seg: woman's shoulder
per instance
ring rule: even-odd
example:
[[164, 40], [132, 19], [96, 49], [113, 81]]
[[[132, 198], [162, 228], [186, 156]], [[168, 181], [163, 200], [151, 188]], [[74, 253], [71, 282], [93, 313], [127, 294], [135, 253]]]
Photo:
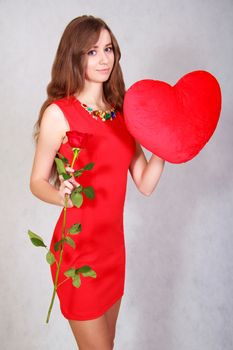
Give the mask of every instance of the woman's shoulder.
[[57, 105], [60, 106], [67, 106], [74, 103], [75, 102], [75, 98], [72, 94], [71, 96], [67, 96], [57, 99], [55, 99], [52, 103]]
[[[56, 103], [54, 100], [44, 111], [42, 119], [44, 123], [59, 124], [61, 128], [67, 127], [67, 125], [65, 117], [63, 112], [59, 105], [59, 103]], [[57, 101], [59, 101], [58, 99]]]

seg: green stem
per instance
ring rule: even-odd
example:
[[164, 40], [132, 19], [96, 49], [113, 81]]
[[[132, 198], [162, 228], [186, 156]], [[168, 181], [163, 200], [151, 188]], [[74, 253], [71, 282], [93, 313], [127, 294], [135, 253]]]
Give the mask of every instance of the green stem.
[[[54, 287], [51, 301], [48, 312], [46, 322], [47, 324], [49, 321], [49, 320], [51, 312], [53, 306], [56, 293], [57, 290], [58, 280], [62, 258], [64, 247], [64, 241], [62, 241], [58, 265], [55, 278]], [[65, 197], [64, 215], [63, 219], [62, 234], [62, 240], [65, 236], [66, 218], [67, 207], [68, 199], [68, 194], [66, 194]]]
[[[54, 285], [52, 297], [49, 308], [46, 320], [46, 323], [48, 323], [50, 318], [50, 316], [54, 302], [56, 294], [57, 289], [59, 285], [60, 285], [65, 281], [61, 282], [58, 286], [58, 279], [61, 265], [64, 248], [64, 243], [66, 224], [67, 205], [68, 203], [69, 196], [66, 192], [65, 197], [64, 214], [63, 218], [62, 233], [62, 241], [61, 246], [59, 259], [56, 272]], [[74, 154], [72, 162], [71, 167], [73, 167], [73, 165], [80, 152], [80, 148], [74, 148], [73, 151]]]

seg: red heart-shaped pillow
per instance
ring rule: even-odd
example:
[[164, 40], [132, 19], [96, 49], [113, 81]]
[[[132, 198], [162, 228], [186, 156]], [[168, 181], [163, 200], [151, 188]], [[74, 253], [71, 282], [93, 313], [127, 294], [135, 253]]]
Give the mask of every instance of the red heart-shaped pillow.
[[161, 81], [148, 79], [139, 81], [133, 84], [128, 90], [125, 95], [123, 109], [126, 125], [129, 131], [135, 138], [141, 144], [147, 149], [161, 158], [172, 163], [180, 163], [188, 161], [198, 154], [211, 137], [217, 125], [219, 119], [221, 108], [221, 92], [220, 87], [215, 77], [207, 71], [192, 71], [184, 76], [173, 86]]

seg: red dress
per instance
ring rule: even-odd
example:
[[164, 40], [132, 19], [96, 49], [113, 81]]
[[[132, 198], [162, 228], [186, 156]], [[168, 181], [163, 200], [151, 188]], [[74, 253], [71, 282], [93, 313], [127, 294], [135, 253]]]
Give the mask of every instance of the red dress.
[[[64, 246], [63, 258], [58, 283], [65, 280], [64, 272], [72, 267], [77, 268], [87, 264], [96, 272], [97, 278], [80, 276], [81, 284], [79, 288], [73, 287], [71, 277], [57, 288], [57, 292], [60, 302], [61, 311], [65, 318], [73, 320], [88, 320], [96, 318], [102, 315], [124, 294], [125, 274], [125, 248], [123, 218], [127, 183], [128, 169], [136, 148], [135, 140], [129, 133], [125, 125], [123, 114], [118, 111], [115, 119], [103, 122], [100, 118], [96, 120], [81, 105], [80, 101], [73, 96], [69, 98], [63, 98], [53, 102], [61, 109], [69, 124], [71, 130], [77, 130], [83, 133], [89, 133], [93, 135], [85, 149], [81, 149], [78, 158], [73, 166], [75, 170], [80, 168], [93, 161], [95, 166], [89, 171], [84, 171], [82, 175], [76, 179], [83, 187], [92, 186], [95, 192], [95, 196], [92, 200], [83, 194], [84, 200], [80, 208], [75, 207], [67, 208], [67, 228], [76, 223], [81, 223], [82, 229], [80, 233], [71, 237], [76, 242], [76, 250], [66, 244]], [[50, 248], [58, 259], [58, 252], [54, 252], [54, 243], [61, 239], [61, 231], [64, 211], [62, 210], [54, 230]], [[62, 144], [58, 151], [66, 157], [71, 165], [73, 153], [68, 143]], [[55, 279], [56, 267], [55, 262], [51, 267], [52, 278]]]

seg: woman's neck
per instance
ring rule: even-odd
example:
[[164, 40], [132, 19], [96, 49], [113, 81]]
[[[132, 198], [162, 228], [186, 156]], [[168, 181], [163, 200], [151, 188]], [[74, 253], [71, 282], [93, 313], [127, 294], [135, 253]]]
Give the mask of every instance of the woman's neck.
[[94, 109], [100, 109], [104, 110], [109, 108], [109, 104], [107, 102], [104, 97], [103, 88], [103, 84], [101, 83], [95, 83], [85, 80], [85, 85], [83, 90], [79, 93], [75, 93], [74, 95], [81, 103], [85, 103], [88, 106]]

